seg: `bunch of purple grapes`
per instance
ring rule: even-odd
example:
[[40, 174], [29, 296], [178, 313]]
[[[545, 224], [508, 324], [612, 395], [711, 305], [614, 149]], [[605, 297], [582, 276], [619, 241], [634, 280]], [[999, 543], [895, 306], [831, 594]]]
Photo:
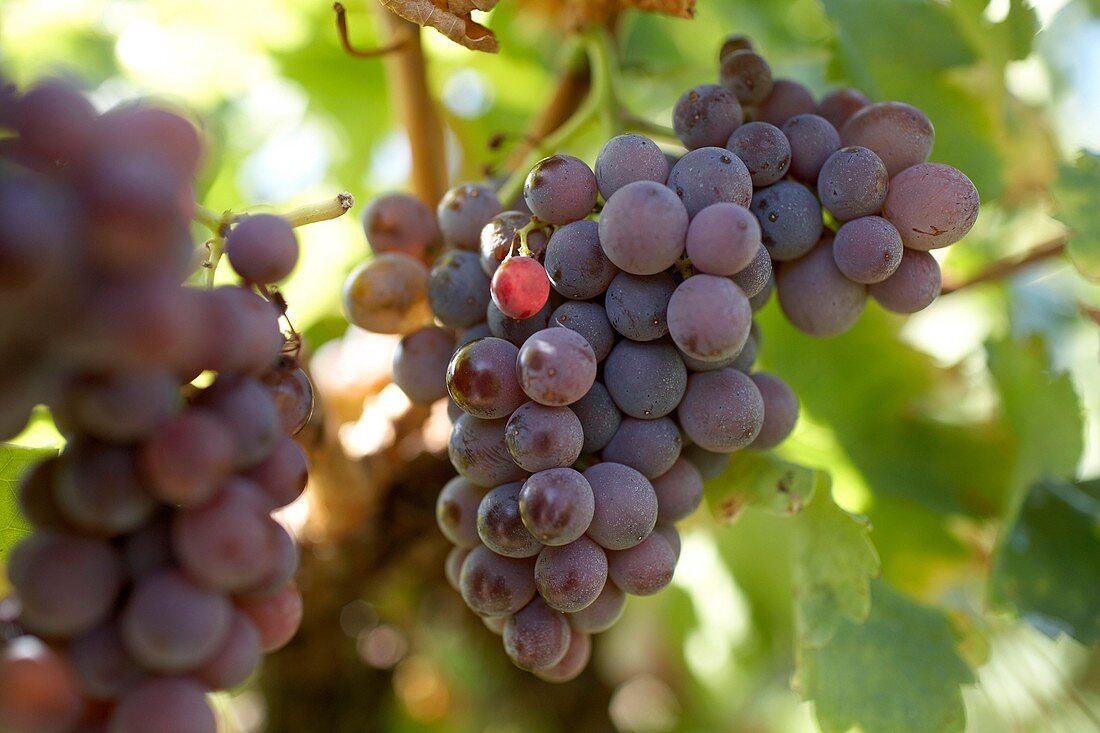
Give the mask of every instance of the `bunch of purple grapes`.
[[[229, 230], [225, 251], [245, 285], [202, 289], [182, 285], [203, 258], [192, 241], [193, 184], [203, 150], [194, 126], [174, 113], [151, 106], [123, 106], [101, 114], [70, 84], [48, 80], [22, 93], [6, 90], [0, 102], [0, 123], [6, 130], [0, 157], [0, 248], [1, 438], [20, 432], [32, 407], [45, 403], [67, 443], [61, 453], [34, 466], [20, 486], [21, 509], [35, 531], [12, 549], [6, 567], [14, 595], [2, 603], [0, 663], [0, 730], [33, 733], [72, 731], [215, 733], [216, 722], [205, 693], [240, 685], [264, 654], [288, 642], [301, 620], [301, 599], [294, 582], [297, 544], [270, 513], [298, 498], [306, 485], [307, 459], [292, 437], [312, 412], [313, 390], [280, 326], [280, 307], [256, 291], [290, 272], [299, 251], [289, 223], [275, 216], [246, 217]], [[191, 384], [206, 372], [205, 387]]]

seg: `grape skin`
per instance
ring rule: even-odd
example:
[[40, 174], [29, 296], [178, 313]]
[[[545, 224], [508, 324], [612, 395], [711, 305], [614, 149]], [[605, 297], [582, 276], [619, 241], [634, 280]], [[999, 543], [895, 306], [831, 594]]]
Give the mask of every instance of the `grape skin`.
[[521, 388], [534, 401], [551, 406], [565, 406], [580, 399], [591, 388], [596, 376], [597, 364], [594, 352], [586, 339], [576, 332], [562, 328], [549, 328], [538, 332], [529, 338], [520, 349], [516, 364], [516, 370]]
[[493, 275], [490, 292], [493, 301], [504, 315], [518, 319], [528, 318], [539, 312], [547, 303], [550, 291], [550, 282], [542, 264], [532, 257], [522, 256], [513, 256], [504, 260]]
[[442, 534], [453, 544], [461, 548], [471, 550], [480, 544], [477, 523], [478, 508], [486, 492], [484, 488], [475, 485], [461, 476], [456, 476], [446, 483], [436, 499], [436, 517], [438, 526]]
[[737, 97], [730, 89], [716, 84], [704, 84], [685, 91], [678, 101], [673, 112], [673, 124], [676, 135], [688, 150], [711, 146], [721, 146], [741, 123], [742, 115], [741, 107]]
[[683, 456], [695, 466], [704, 480], [710, 480], [716, 478], [722, 474], [730, 462], [730, 454], [710, 451], [693, 444], [684, 448]]
[[869, 216], [849, 221], [840, 227], [835, 236], [833, 246], [833, 254], [836, 265], [845, 276], [858, 283], [869, 284], [883, 281], [896, 271], [902, 259], [903, 247], [901, 238], [896, 228], [888, 220], [875, 216]]
[[148, 680], [122, 698], [111, 714], [108, 726], [109, 733], [142, 733], [155, 730], [159, 733], [216, 733], [217, 725], [214, 713], [206, 701], [206, 689], [195, 680], [184, 677], [156, 677]]
[[764, 402], [764, 420], [759, 434], [749, 447], [754, 450], [765, 450], [773, 448], [781, 444], [792, 431], [797, 421], [799, 413], [799, 402], [790, 386], [777, 376], [764, 372], [758, 372], [749, 376], [760, 391]]
[[508, 616], [522, 609], [536, 594], [534, 575], [535, 558], [518, 559], [499, 556], [484, 546], [478, 546], [471, 551], [463, 563], [460, 578], [460, 586], [463, 599], [472, 610], [481, 616], [494, 617]]
[[495, 486], [525, 478], [525, 472], [512, 460], [506, 445], [504, 435], [506, 420], [483, 420], [464, 413], [454, 424], [449, 441], [448, 452], [451, 463], [462, 476], [478, 486]]
[[363, 213], [363, 228], [368, 242], [375, 255], [390, 252], [401, 253], [417, 259], [423, 258], [429, 250], [437, 245], [440, 236], [435, 217], [427, 206], [412, 194], [393, 192], [374, 197], [368, 204]]
[[597, 230], [600, 243], [609, 261], [625, 272], [637, 275], [650, 275], [658, 273], [673, 265], [682, 254], [688, 225], [689, 212], [676, 194], [667, 187], [652, 181], [637, 181], [626, 185], [619, 189], [607, 200], [600, 217]]
[[640, 276], [624, 273], [617, 275], [608, 288], [605, 299], [605, 308], [608, 318], [615, 330], [633, 341], [652, 341], [668, 334], [667, 313], [668, 302], [676, 288], [676, 283], [668, 273], [662, 272], [651, 276]]
[[764, 290], [772, 276], [773, 268], [770, 256], [766, 247], [762, 243], [757, 249], [752, 261], [745, 268], [731, 276], [731, 280], [740, 287], [747, 297], [754, 298]]
[[604, 378], [611, 397], [622, 412], [634, 418], [651, 419], [662, 417], [672, 412], [678, 404], [686, 386], [687, 371], [675, 348], [666, 341], [642, 343], [625, 340], [615, 346], [604, 366]]
[[509, 210], [500, 213], [491, 219], [481, 230], [479, 241], [479, 260], [483, 271], [488, 277], [492, 276], [502, 261], [518, 248], [519, 241], [518, 232], [530, 222], [530, 215], [519, 211]]
[[812, 336], [829, 337], [838, 335], [848, 330], [858, 321], [866, 303], [867, 287], [846, 278], [837, 267], [833, 258], [830, 241], [825, 240], [804, 257], [784, 264], [778, 271], [776, 281], [780, 306], [787, 318], [796, 328]]
[[730, 279], [711, 275], [695, 275], [679, 285], [669, 300], [668, 309], [669, 332], [678, 347], [687, 354], [703, 361], [717, 361], [736, 357], [747, 340], [752, 320], [752, 311], [747, 297]]
[[79, 679], [81, 690], [88, 697], [98, 700], [113, 700], [139, 683], [147, 674], [129, 656], [123, 646], [121, 638], [114, 623], [108, 623], [73, 641], [69, 646], [68, 655], [74, 671]]
[[[669, 470], [652, 480], [652, 484], [658, 499], [658, 521], [667, 523], [679, 521], [689, 516], [701, 503], [703, 496], [703, 478], [698, 468], [686, 457], [680, 456]], [[767, 414], [765, 408], [765, 424]]]
[[808, 188], [794, 181], [784, 180], [765, 188], [760, 189], [753, 194], [750, 208], [757, 217], [762, 233], [762, 242], [767, 248], [773, 260], [790, 260], [798, 258], [811, 250], [821, 235], [824, 228], [819, 201]]
[[660, 591], [670, 583], [676, 566], [677, 559], [675, 550], [665, 537], [654, 531], [636, 546], [627, 549], [610, 553], [608, 557], [608, 575], [617, 587], [632, 595], [641, 596], [652, 595]]
[[20, 733], [61, 733], [72, 730], [80, 717], [84, 704], [76, 677], [64, 657], [33, 636], [25, 635], [14, 638], [0, 650], [0, 714], [0, 729]]
[[570, 630], [564, 614], [552, 609], [539, 597], [535, 597], [530, 603], [511, 617], [504, 626], [503, 637], [505, 651], [514, 663], [521, 668], [531, 671], [550, 668], [562, 661], [568, 650], [570, 639]]
[[832, 124], [835, 129], [839, 131], [847, 120], [857, 112], [871, 103], [864, 94], [855, 88], [843, 88], [827, 93], [818, 105], [816, 113]]
[[228, 427], [233, 435], [236, 448], [235, 465], [238, 469], [254, 466], [267, 455], [281, 436], [280, 416], [272, 396], [260, 382], [251, 378], [235, 378], [219, 377], [213, 384], [198, 395], [194, 403], [210, 410]]
[[646, 180], [663, 184], [667, 179], [669, 168], [668, 162], [660, 148], [650, 139], [638, 134], [631, 133], [613, 137], [605, 144], [596, 158], [595, 173], [599, 190], [606, 201], [618, 190], [631, 182]]
[[686, 241], [686, 252], [693, 266], [700, 272], [713, 275], [733, 276], [753, 263], [761, 244], [761, 232], [759, 224], [754, 215], [744, 207], [728, 203], [718, 203], [707, 207], [698, 213], [689, 225]]
[[235, 598], [236, 608], [248, 617], [259, 633], [262, 651], [269, 653], [281, 649], [291, 640], [301, 624], [303, 609], [302, 596], [294, 582], [289, 582], [273, 593], [255, 596], [239, 596]]
[[459, 250], [446, 252], [436, 259], [427, 281], [427, 297], [435, 317], [446, 326], [457, 328], [470, 327], [483, 320], [490, 297], [490, 281], [482, 269], [478, 256], [471, 252]]
[[58, 507], [66, 520], [86, 533], [110, 537], [136, 530], [153, 515], [157, 503], [144, 489], [137, 474], [134, 452], [127, 448], [76, 438], [70, 443], [61, 460], [56, 476], [54, 495]]
[[591, 640], [588, 634], [583, 633], [571, 628], [569, 645], [566, 654], [560, 662], [553, 666], [545, 669], [536, 670], [534, 674], [541, 679], [548, 682], [561, 683], [567, 682], [579, 676], [587, 666], [591, 653]]
[[718, 58], [720, 63], [727, 55], [744, 50], [753, 51], [753, 45], [751, 39], [743, 34], [731, 33], [726, 36], [719, 51]]
[[545, 270], [555, 291], [564, 296], [576, 300], [584, 300], [595, 297], [604, 292], [619, 270], [605, 255], [599, 239], [599, 225], [594, 221], [583, 220], [568, 224], [555, 230], [548, 243], [544, 259]]
[[754, 187], [761, 187], [771, 185], [784, 177], [790, 167], [792, 153], [789, 140], [782, 130], [766, 122], [754, 121], [743, 125], [733, 132], [726, 143], [726, 147], [741, 159], [749, 173], [751, 182]]
[[54, 408], [59, 418], [81, 432], [115, 443], [137, 441], [174, 414], [179, 403], [179, 384], [174, 375], [157, 369], [119, 370], [99, 375], [88, 375], [74, 382], [69, 388], [62, 404]]
[[937, 262], [929, 253], [918, 250], [905, 249], [899, 266], [892, 276], [881, 282], [869, 286], [868, 290], [871, 296], [884, 308], [895, 313], [910, 314], [922, 310], [931, 304], [939, 295], [941, 288], [941, 273]]
[[279, 417], [280, 426], [284, 435], [293, 436], [300, 432], [306, 425], [313, 413], [314, 403], [313, 385], [303, 369], [297, 366], [297, 361], [286, 357], [280, 365], [261, 377], [261, 382], [267, 389], [274, 400]]
[[195, 677], [214, 689], [231, 689], [243, 683], [259, 665], [262, 657], [262, 652], [259, 632], [247, 617], [239, 612], [235, 612], [224, 644], [211, 658], [195, 671]]
[[628, 417], [623, 419], [617, 432], [601, 453], [604, 460], [623, 464], [637, 470], [647, 478], [653, 478], [662, 474], [669, 470], [679, 456], [682, 448], [682, 439], [681, 434], [675, 423], [668, 417], [643, 420]]
[[863, 147], [844, 147], [834, 153], [824, 162], [817, 181], [817, 190], [822, 206], [841, 222], [875, 214], [880, 211], [887, 195], [889, 179], [885, 165], [873, 151]]
[[734, 93], [742, 105], [751, 106], [758, 104], [768, 97], [772, 90], [773, 80], [771, 68], [763, 57], [749, 49], [725, 53], [721, 58], [719, 77], [722, 85]]
[[545, 545], [554, 546], [564, 545], [574, 541], [588, 529], [595, 509], [595, 501], [591, 486], [580, 473], [570, 468], [561, 467], [540, 471], [527, 479], [519, 495], [519, 507], [522, 520], [528, 531]]
[[519, 503], [519, 494], [523, 486], [522, 482], [512, 482], [498, 487], [485, 494], [478, 508], [477, 519], [478, 534], [484, 545], [497, 554], [508, 557], [519, 558], [533, 557], [541, 551], [542, 545], [526, 528], [520, 515]]
[[568, 407], [550, 407], [534, 402], [527, 402], [519, 407], [508, 419], [505, 430], [505, 440], [512, 458], [521, 468], [532, 473], [556, 467], [570, 466], [580, 455], [583, 444], [583, 431], [580, 421]]
[[580, 301], [569, 301], [559, 306], [551, 315], [550, 325], [567, 328], [580, 334], [588, 341], [598, 362], [605, 361], [615, 342], [615, 332], [603, 307], [597, 303]]
[[533, 215], [545, 222], [555, 225], [562, 225], [585, 218], [595, 206], [597, 195], [597, 184], [595, 175], [585, 162], [570, 155], [556, 154], [543, 159], [536, 164], [527, 177], [524, 186], [524, 198]]
[[475, 183], [462, 183], [446, 192], [437, 207], [436, 213], [439, 229], [446, 245], [453, 248], [478, 252], [482, 230], [503, 208], [494, 190], [487, 185]]
[[457, 351], [451, 359], [446, 370], [446, 385], [448, 392], [457, 405], [469, 414], [482, 419], [492, 419], [506, 417], [527, 400], [516, 377], [515, 366], [519, 351], [514, 344], [499, 338], [487, 337], [471, 342]]
[[804, 113], [790, 118], [783, 124], [782, 129], [791, 146], [791, 175], [810, 185], [815, 184], [824, 161], [840, 148], [840, 136], [836, 129], [824, 118], [812, 113]]
[[892, 178], [903, 170], [927, 160], [934, 144], [934, 130], [932, 124], [924, 112], [913, 106], [902, 102], [881, 102], [864, 107], [849, 118], [840, 131], [843, 146], [863, 146], [876, 153], [885, 165], [888, 175]]
[[649, 480], [636, 470], [625, 465], [608, 461], [597, 464], [587, 469], [583, 475], [592, 487], [595, 499], [595, 511], [587, 534], [602, 547], [609, 550], [627, 549], [641, 542], [654, 528], [658, 511], [656, 495]]
[[693, 374], [689, 377], [687, 389], [678, 409], [679, 425], [694, 443], [709, 451], [727, 453], [746, 447], [757, 437], [763, 422], [764, 403], [760, 392], [749, 377], [731, 368]]
[[[669, 175], [668, 186], [682, 201], [689, 217], [693, 217], [701, 210], [714, 203], [729, 202], [748, 207], [752, 197], [752, 183], [747, 167], [741, 159], [723, 147], [702, 147], [687, 153], [673, 167]], [[621, 269], [630, 270], [620, 264]]]
[[255, 214], [247, 217], [234, 226], [225, 241], [225, 253], [234, 269], [245, 281], [261, 284], [274, 283], [286, 278], [297, 264], [299, 249], [297, 239], [290, 224], [280, 216], [269, 214]]
[[448, 366], [455, 348], [455, 341], [450, 332], [435, 326], [427, 326], [403, 337], [395, 350], [392, 363], [393, 380], [414, 404], [430, 404], [448, 395], [446, 378]]
[[599, 596], [587, 607], [568, 616], [570, 625], [575, 629], [582, 632], [592, 634], [600, 633], [609, 629], [617, 622], [625, 609], [626, 595], [622, 590], [609, 580], [604, 586]]
[[486, 318], [490, 330], [493, 336], [507, 341], [519, 347], [530, 337], [548, 326], [553, 307], [550, 301], [536, 314], [526, 319], [514, 319], [504, 315], [491, 300], [487, 307]]
[[906, 248], [925, 251], [947, 246], [961, 240], [974, 225], [979, 211], [979, 195], [974, 185], [966, 175], [951, 166], [935, 163], [922, 163], [904, 170], [892, 178], [883, 208], [883, 215], [895, 225]]
[[264, 460], [247, 471], [244, 476], [252, 480], [261, 490], [268, 503], [268, 508], [272, 510], [287, 506], [299, 498], [305, 490], [308, 478], [308, 460], [304, 452], [295, 440], [289, 437], [283, 437], [278, 441]]
[[445, 578], [450, 586], [456, 591], [461, 592], [460, 578], [462, 566], [470, 553], [470, 550], [457, 546], [450, 549], [445, 560], [444, 567]]
[[608, 561], [603, 549], [589, 538], [582, 536], [568, 544], [543, 548], [538, 556], [535, 567], [535, 582], [540, 595], [551, 608], [564, 612], [577, 612], [594, 602], [601, 592], [607, 579]]
[[816, 105], [810, 92], [805, 86], [795, 81], [787, 79], [775, 79], [770, 94], [758, 106], [756, 110], [756, 119], [780, 127], [789, 119], [799, 114], [815, 112]]
[[580, 400], [568, 406], [580, 419], [584, 433], [583, 453], [593, 453], [604, 448], [617, 431], [623, 417], [603, 383], [595, 382], [587, 393]]
[[345, 282], [343, 298], [344, 312], [350, 322], [359, 327], [377, 333], [407, 334], [432, 319], [428, 301], [428, 271], [421, 262], [407, 255], [392, 252], [382, 254], [354, 269]]

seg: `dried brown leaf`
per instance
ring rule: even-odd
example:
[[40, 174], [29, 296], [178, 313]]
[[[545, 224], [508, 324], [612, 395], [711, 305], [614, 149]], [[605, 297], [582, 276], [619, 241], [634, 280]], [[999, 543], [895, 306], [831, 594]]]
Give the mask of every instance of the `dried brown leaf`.
[[[400, 17], [423, 27], [433, 27], [451, 40], [472, 50], [493, 53], [499, 51], [499, 44], [493, 32], [473, 20], [470, 14], [472, 9], [483, 10], [490, 9], [496, 4], [496, 0], [440, 0], [434, 3], [430, 0], [380, 0], [383, 6]], [[464, 10], [465, 12], [451, 12], [454, 10]]]

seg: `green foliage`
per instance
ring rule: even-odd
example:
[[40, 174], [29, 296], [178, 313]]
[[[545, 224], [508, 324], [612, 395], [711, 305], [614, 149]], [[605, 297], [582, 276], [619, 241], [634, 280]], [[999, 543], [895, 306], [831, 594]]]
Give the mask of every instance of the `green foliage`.
[[20, 513], [18, 495], [19, 483], [24, 473], [37, 462], [50, 455], [54, 455], [56, 451], [49, 449], [30, 448], [9, 444], [1, 444], [0, 449], [0, 561], [4, 558], [8, 550], [23, 537], [30, 533], [30, 527]]
[[1100, 154], [1084, 151], [1073, 164], [1062, 164], [1052, 190], [1056, 205], [1055, 216], [1070, 228], [1072, 234], [1067, 246], [1069, 256], [1082, 274], [1093, 279], [1100, 279], [1100, 208], [1096, 204], [1096, 195], [1100, 188]]
[[992, 595], [995, 602], [1009, 605], [1038, 628], [1051, 636], [1066, 633], [1085, 645], [1100, 642], [1100, 544], [1100, 481], [1074, 483], [1054, 478], [1047, 478], [1036, 483], [1032, 488], [1015, 522], [1005, 539], [995, 560], [992, 582]]
[[821, 480], [815, 472], [808, 468], [784, 461], [773, 454], [742, 451], [733, 455], [723, 475], [708, 485], [707, 497], [712, 510], [720, 521], [733, 522], [747, 506], [753, 506], [779, 513], [796, 514], [809, 502]]

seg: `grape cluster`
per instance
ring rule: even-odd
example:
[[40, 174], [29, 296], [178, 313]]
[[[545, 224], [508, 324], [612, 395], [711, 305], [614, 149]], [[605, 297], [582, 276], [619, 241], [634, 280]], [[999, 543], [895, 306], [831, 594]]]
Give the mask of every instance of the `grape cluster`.
[[296, 362], [295, 344], [280, 331], [280, 308], [253, 288], [284, 277], [297, 260], [298, 244], [289, 223], [276, 216], [248, 216], [227, 231], [226, 254], [246, 284], [204, 289], [183, 285], [201, 260], [192, 240], [193, 183], [202, 153], [201, 137], [184, 117], [152, 106], [130, 105], [99, 114], [77, 90], [61, 81], [45, 81], [21, 94], [7, 89], [0, 101], [0, 124], [6, 129], [0, 159], [0, 378], [0, 438], [18, 434], [34, 405], [46, 404], [67, 443], [61, 453], [35, 465], [20, 485], [20, 505], [35, 532], [14, 547], [6, 565], [14, 596], [2, 604], [0, 663], [0, 730], [22, 733], [106, 731], [110, 733], [214, 733], [217, 722], [204, 694], [240, 685], [267, 652], [287, 643], [301, 619], [301, 598], [292, 579], [297, 563], [297, 544], [270, 513], [298, 498], [306, 485], [307, 459], [291, 436], [312, 412], [313, 387]]

